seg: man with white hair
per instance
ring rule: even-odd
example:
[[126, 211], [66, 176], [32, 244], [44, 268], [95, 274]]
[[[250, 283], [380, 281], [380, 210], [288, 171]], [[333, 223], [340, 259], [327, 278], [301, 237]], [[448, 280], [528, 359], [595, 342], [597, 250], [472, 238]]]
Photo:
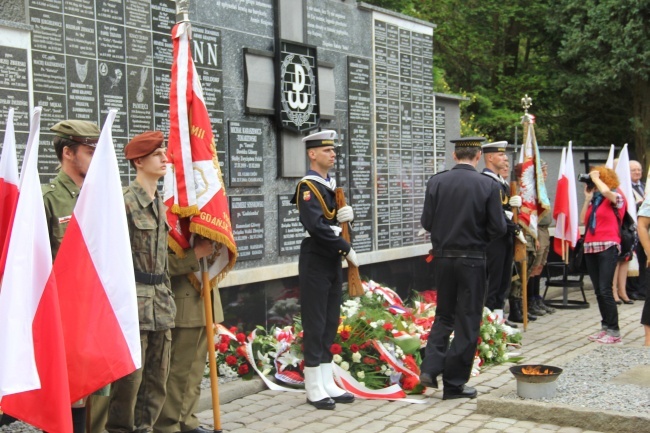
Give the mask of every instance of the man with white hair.
[[[627, 294], [630, 299], [641, 300], [645, 299], [646, 295], [646, 287], [645, 274], [647, 257], [642, 246], [638, 243], [635, 249], [639, 265], [639, 277], [628, 277], [626, 287]], [[637, 160], [630, 160], [630, 174], [632, 183], [632, 187], [636, 205], [638, 210], [643, 202], [645, 194], [645, 185], [642, 179], [642, 166]]]

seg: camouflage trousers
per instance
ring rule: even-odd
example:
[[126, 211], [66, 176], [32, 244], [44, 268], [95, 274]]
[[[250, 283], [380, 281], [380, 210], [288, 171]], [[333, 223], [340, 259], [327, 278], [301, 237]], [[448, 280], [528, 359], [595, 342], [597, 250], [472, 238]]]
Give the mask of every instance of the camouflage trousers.
[[511, 290], [509, 296], [511, 298], [521, 299], [523, 297], [522, 293], [521, 274], [521, 266], [525, 264], [526, 266], [526, 276], [529, 277], [536, 257], [535, 250], [532, 251], [527, 249], [526, 254], [527, 258], [526, 262], [516, 262], [512, 265], [516, 268], [516, 272], [513, 278], [511, 286]]
[[171, 330], [159, 331], [144, 331], [140, 330], [141, 339], [142, 367], [134, 372], [120, 379], [112, 384], [106, 429], [110, 433], [128, 433], [135, 432], [142, 433], [151, 432], [161, 410], [166, 397], [166, 384], [169, 372], [171, 343], [172, 334]]

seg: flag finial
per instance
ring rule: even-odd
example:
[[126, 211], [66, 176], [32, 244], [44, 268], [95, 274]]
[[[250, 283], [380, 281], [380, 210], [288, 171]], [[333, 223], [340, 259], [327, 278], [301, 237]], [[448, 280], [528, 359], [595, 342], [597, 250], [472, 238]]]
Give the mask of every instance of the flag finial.
[[185, 22], [189, 22], [189, 0], [173, 0], [176, 4], [176, 23]]
[[525, 111], [525, 114], [528, 115], [528, 110], [532, 105], [532, 98], [530, 98], [526, 93], [525, 95], [522, 99], [521, 97], [521, 104]]

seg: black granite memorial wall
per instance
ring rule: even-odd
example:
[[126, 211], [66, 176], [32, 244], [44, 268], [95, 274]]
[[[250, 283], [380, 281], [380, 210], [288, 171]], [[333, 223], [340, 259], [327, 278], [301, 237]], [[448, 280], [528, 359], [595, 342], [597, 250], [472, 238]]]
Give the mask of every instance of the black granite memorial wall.
[[[273, 104], [269, 109], [247, 110], [247, 73], [256, 76], [255, 86], [276, 86], [278, 67], [246, 71], [245, 53], [263, 53], [259, 65], [279, 59], [280, 40], [314, 48], [310, 55], [319, 68], [317, 101], [322, 114], [318, 128], [338, 130], [341, 147], [337, 178], [356, 214], [351, 240], [362, 261], [361, 274], [391, 286], [399, 285], [402, 294], [421, 284], [409, 280], [427, 249], [425, 237], [417, 235], [426, 179], [445, 164], [446, 141], [458, 130], [459, 114], [448, 107], [458, 101], [447, 100], [444, 107], [436, 105], [432, 77], [433, 25], [354, 1], [330, 0], [190, 0], [189, 16], [192, 23], [192, 53], [211, 120], [221, 170], [230, 206], [234, 235], [240, 251], [237, 264], [220, 286], [229, 321], [248, 321], [234, 312], [245, 303], [254, 302], [256, 306], [240, 310], [264, 316], [267, 323], [289, 323], [295, 307], [298, 252], [304, 235], [295, 206], [290, 203], [298, 177], [283, 177], [278, 157], [283, 142]], [[119, 110], [112, 130], [125, 186], [133, 175], [120, 154], [130, 137], [149, 129], [169, 130], [169, 92], [171, 81], [172, 49], [171, 31], [175, 22], [175, 3], [170, 0], [27, 0], [23, 16], [3, 15], [9, 8], [0, 8], [0, 132], [9, 106], [16, 108], [15, 126], [20, 158], [29, 129], [28, 114], [31, 106], [43, 106], [39, 168], [44, 183], [55, 175], [57, 163], [51, 144], [50, 126], [65, 118], [79, 118], [102, 124], [110, 108]], [[305, 152], [300, 145], [283, 162], [305, 165]], [[279, 31], [281, 21], [286, 26], [301, 23], [287, 32]]]

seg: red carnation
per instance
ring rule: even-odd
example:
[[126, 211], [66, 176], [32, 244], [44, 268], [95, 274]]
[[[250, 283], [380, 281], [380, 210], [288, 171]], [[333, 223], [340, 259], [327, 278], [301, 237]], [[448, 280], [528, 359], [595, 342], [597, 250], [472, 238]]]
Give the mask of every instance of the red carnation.
[[246, 341], [246, 337], [244, 333], [238, 333], [237, 335], [236, 333], [236, 338], [239, 343], [244, 343]]
[[226, 343], [222, 343], [218, 345], [218, 348], [219, 352], [224, 353], [228, 350], [228, 344]]
[[342, 353], [342, 348], [339, 344], [333, 343], [330, 348], [330, 352], [334, 355]]
[[244, 375], [248, 373], [249, 372], [249, 368], [247, 364], [243, 364], [239, 366], [238, 370], [238, 374], [240, 375]]
[[350, 337], [350, 331], [346, 330], [342, 330], [340, 334], [342, 341], [347, 341]]
[[413, 390], [415, 387], [419, 382], [419, 381], [418, 377], [409, 375], [409, 376], [404, 379], [402, 384], [402, 388], [405, 390]]
[[481, 337], [479, 335], [478, 339], [478, 343], [476, 343], [480, 345], [482, 342], [483, 341]]
[[229, 330], [230, 332], [234, 334], [237, 333], [238, 329], [237, 331], [237, 327], [233, 326], [234, 327], [230, 327]]
[[223, 344], [229, 344], [231, 339], [230, 338], [228, 335], [223, 334], [221, 335], [220, 336], [220, 343]]
[[237, 359], [234, 355], [230, 355], [225, 358], [226, 363], [231, 366], [237, 364]]
[[372, 358], [367, 356], [362, 359], [362, 361], [363, 363], [369, 365], [373, 365], [377, 364], [377, 360], [376, 360]]
[[246, 347], [242, 345], [243, 346], [239, 346], [236, 350], [237, 355], [241, 357], [246, 358], [247, 353], [246, 351]]
[[386, 323], [383, 325], [383, 329], [387, 330], [388, 331], [392, 330], [393, 328], [393, 327], [392, 323]]
[[359, 350], [359, 346], [355, 344], [353, 344], [350, 346], [350, 350], [354, 353], [357, 353]]

